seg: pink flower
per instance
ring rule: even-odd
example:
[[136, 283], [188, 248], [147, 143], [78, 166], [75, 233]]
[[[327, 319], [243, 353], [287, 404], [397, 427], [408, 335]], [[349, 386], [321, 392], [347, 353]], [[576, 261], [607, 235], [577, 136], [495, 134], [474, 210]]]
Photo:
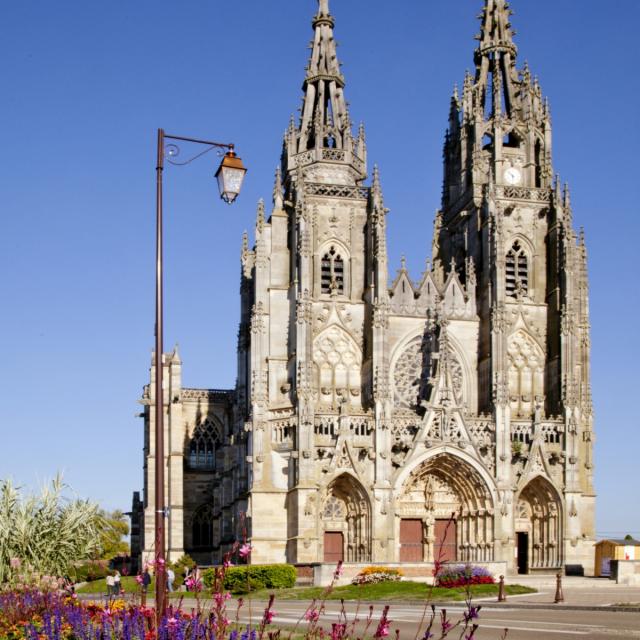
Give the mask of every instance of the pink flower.
[[231, 558], [225, 558], [223, 563], [223, 567], [226, 568], [233, 566], [233, 564], [230, 559]]
[[264, 616], [264, 624], [271, 624], [276, 613], [272, 610], [266, 610]]
[[245, 543], [240, 548], [238, 553], [241, 558], [246, 558], [250, 555], [252, 548], [251, 544]]
[[174, 631], [178, 626], [179, 622], [177, 618], [173, 617], [172, 617], [167, 620], [167, 625], [169, 630]]
[[185, 580], [185, 584], [188, 590], [194, 592], [198, 592], [202, 590], [202, 581], [191, 577]]
[[15, 557], [10, 559], [10, 567], [13, 569], [19, 569], [21, 566], [21, 562], [20, 558]]
[[378, 639], [383, 638], [389, 635], [389, 627], [391, 622], [387, 616], [389, 609], [388, 605], [384, 607], [376, 632], [375, 631], [374, 638]]
[[344, 570], [343, 566], [343, 562], [344, 561], [340, 560], [337, 565], [336, 569], [334, 573], [334, 579], [338, 579], [342, 575]]
[[341, 640], [346, 632], [346, 623], [332, 623], [332, 628], [330, 636], [331, 640]]
[[135, 579], [137, 584], [142, 586], [144, 579], [142, 574], [138, 574]]
[[309, 610], [305, 613], [305, 619], [310, 622], [316, 622], [319, 618], [320, 615], [318, 610], [314, 608]]

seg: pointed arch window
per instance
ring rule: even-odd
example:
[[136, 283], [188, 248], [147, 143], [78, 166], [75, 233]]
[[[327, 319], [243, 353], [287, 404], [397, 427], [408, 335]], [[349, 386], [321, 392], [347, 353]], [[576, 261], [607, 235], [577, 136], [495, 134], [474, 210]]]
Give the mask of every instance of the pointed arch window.
[[209, 548], [213, 546], [213, 510], [211, 504], [206, 504], [199, 507], [194, 514], [192, 528], [192, 546], [195, 548]]
[[344, 293], [344, 261], [333, 245], [328, 252], [323, 257], [321, 261], [321, 292], [326, 294], [331, 293], [334, 289], [340, 294]]
[[199, 470], [213, 470], [215, 467], [215, 459], [216, 451], [220, 443], [220, 435], [217, 427], [212, 420], [207, 420], [196, 427], [190, 441], [189, 448], [189, 468]]
[[528, 259], [526, 252], [517, 240], [507, 254], [506, 259], [506, 292], [507, 296], [516, 298], [522, 295], [527, 295], [529, 288]]

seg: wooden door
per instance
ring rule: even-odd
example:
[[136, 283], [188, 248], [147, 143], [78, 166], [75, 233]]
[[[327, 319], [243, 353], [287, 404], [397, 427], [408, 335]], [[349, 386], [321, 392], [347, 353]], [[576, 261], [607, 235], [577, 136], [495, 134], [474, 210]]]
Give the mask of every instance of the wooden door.
[[436, 519], [435, 524], [434, 560], [441, 562], [449, 562], [457, 560], [457, 527], [456, 522], [450, 519]]
[[344, 559], [344, 537], [342, 532], [324, 532], [324, 562], [335, 564]]
[[423, 524], [421, 520], [415, 519], [402, 519], [400, 522], [400, 562], [423, 562]]

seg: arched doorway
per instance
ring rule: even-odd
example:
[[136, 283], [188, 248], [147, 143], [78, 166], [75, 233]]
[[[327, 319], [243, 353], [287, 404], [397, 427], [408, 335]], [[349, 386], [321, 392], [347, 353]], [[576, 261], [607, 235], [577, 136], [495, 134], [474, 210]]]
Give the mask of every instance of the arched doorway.
[[489, 488], [479, 473], [468, 463], [454, 455], [443, 453], [426, 460], [415, 469], [404, 482], [398, 502], [400, 561], [413, 562], [457, 561], [470, 562], [492, 561], [494, 540], [493, 501]]
[[542, 569], [556, 569], [562, 566], [562, 505], [558, 493], [550, 482], [541, 476], [537, 476], [524, 487], [519, 496], [517, 503], [515, 526], [518, 552], [518, 573], [527, 573], [531, 570]]
[[321, 512], [321, 524], [323, 532], [323, 562], [334, 563], [340, 560], [348, 562], [370, 562], [371, 552], [370, 533], [371, 525], [370, 504], [369, 499], [362, 485], [354, 478], [348, 474], [343, 474], [337, 478], [328, 486], [326, 495]]

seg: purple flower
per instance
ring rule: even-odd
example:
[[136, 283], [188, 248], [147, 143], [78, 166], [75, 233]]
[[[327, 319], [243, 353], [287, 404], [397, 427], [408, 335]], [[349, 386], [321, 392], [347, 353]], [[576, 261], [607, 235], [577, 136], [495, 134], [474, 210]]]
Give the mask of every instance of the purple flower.
[[466, 612], [464, 614], [464, 619], [466, 623], [468, 623], [472, 620], [480, 618], [479, 617], [479, 612], [481, 608], [482, 607], [472, 607], [470, 606]]

